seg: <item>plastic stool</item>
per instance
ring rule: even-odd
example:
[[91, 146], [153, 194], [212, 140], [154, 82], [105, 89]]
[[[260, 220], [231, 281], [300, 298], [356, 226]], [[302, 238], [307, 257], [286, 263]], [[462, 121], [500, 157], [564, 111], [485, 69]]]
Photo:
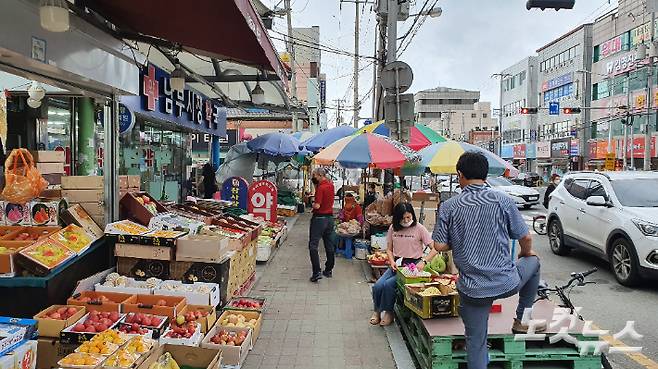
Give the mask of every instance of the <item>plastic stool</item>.
[[346, 259], [352, 259], [353, 257], [353, 239], [352, 237], [348, 237], [338, 236], [339, 238], [339, 245], [341, 240], [342, 242], [343, 240], [343, 248], [337, 248], [337, 253], [339, 253], [343, 255]]

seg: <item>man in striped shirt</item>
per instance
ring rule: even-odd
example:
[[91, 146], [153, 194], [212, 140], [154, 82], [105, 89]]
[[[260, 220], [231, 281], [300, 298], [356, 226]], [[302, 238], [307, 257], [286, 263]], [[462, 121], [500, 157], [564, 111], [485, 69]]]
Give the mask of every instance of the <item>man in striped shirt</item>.
[[[475, 152], [466, 152], [459, 158], [456, 168], [462, 193], [441, 204], [433, 235], [436, 250], [441, 251], [452, 249], [454, 261], [460, 273], [457, 285], [460, 296], [460, 314], [465, 326], [468, 369], [486, 369], [488, 362], [487, 338], [489, 313], [494, 300], [519, 294], [519, 302], [512, 328], [513, 332], [526, 333], [529, 327], [521, 322], [525, 309], [531, 309], [538, 291], [540, 263], [532, 248], [532, 240], [527, 227], [514, 201], [505, 194], [491, 189], [485, 185], [489, 167], [485, 155]], [[510, 250], [510, 239], [518, 239], [520, 247], [519, 260], [515, 262]], [[534, 327], [536, 332], [544, 330], [546, 325]]]

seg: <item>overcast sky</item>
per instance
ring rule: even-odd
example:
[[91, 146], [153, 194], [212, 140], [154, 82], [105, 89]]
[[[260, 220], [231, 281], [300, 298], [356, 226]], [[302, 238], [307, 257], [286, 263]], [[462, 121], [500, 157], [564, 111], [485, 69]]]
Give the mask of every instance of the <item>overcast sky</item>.
[[[491, 78], [492, 74], [500, 71], [527, 56], [536, 54], [536, 49], [583, 23], [592, 21], [616, 7], [618, 0], [577, 0], [573, 10], [526, 11], [525, 6], [526, 0], [440, 0], [437, 5], [443, 9], [443, 15], [438, 18], [428, 18], [406, 51], [400, 59], [410, 64], [414, 72], [414, 81], [410, 92], [441, 86], [482, 91], [481, 101], [492, 101], [494, 107], [498, 107], [499, 82]], [[353, 52], [354, 46], [354, 3], [340, 4], [340, 0], [292, 0], [293, 15], [292, 19], [293, 27], [320, 26], [321, 44]], [[353, 58], [323, 52], [321, 69], [327, 76], [327, 103], [330, 107], [335, 106], [334, 100], [345, 98], [347, 105], [352, 106], [352, 82]], [[362, 5], [360, 54], [373, 55], [374, 50], [375, 17], [370, 5]], [[372, 90], [372, 67], [361, 71], [359, 94], [361, 99]], [[372, 115], [372, 103], [370, 98], [364, 100], [360, 116], [364, 118]], [[277, 18], [273, 29], [282, 32], [287, 32], [286, 18]], [[409, 29], [413, 17], [407, 21], [398, 23], [398, 36], [402, 35]], [[336, 118], [335, 109], [328, 110], [329, 126], [334, 126]], [[416, 0], [411, 13], [417, 12], [426, 0]], [[352, 111], [342, 114], [344, 123], [352, 120]], [[270, 7], [283, 2], [279, 0], [262, 0]], [[282, 43], [277, 43], [277, 47], [284, 50]], [[362, 60], [361, 66], [369, 62]]]

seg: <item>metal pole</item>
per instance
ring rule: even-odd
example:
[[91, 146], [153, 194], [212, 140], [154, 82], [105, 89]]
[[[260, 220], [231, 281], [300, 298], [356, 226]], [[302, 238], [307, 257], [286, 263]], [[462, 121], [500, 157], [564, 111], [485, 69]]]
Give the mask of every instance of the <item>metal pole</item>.
[[387, 57], [386, 59], [387, 63], [391, 63], [397, 59], [397, 31], [398, 9], [398, 0], [388, 0], [387, 37]]
[[384, 92], [380, 84], [381, 76], [385, 59], [386, 50], [385, 48], [386, 40], [384, 35], [387, 33], [387, 23], [382, 16], [378, 15], [378, 26], [379, 24], [377, 35], [378, 40], [377, 45], [377, 59], [375, 72], [376, 74], [375, 90], [376, 96], [374, 103], [374, 114], [375, 120], [381, 120], [383, 117], [383, 110], [381, 102]]
[[[284, 0], [284, 4], [286, 12], [287, 17], [288, 39], [287, 46], [287, 50], [290, 55], [291, 79], [291, 96], [293, 101], [293, 105], [296, 105], [297, 101], [296, 71], [296, 65], [294, 47], [292, 37], [292, 26], [291, 13], [292, 13], [290, 0]], [[295, 132], [299, 130], [296, 111], [292, 108], [292, 131]]]
[[399, 69], [395, 67], [395, 78], [396, 90], [395, 94], [396, 98], [396, 116], [397, 136], [397, 140], [401, 142], [402, 142], [401, 121], [400, 109], [399, 78]]
[[377, 60], [373, 65], [373, 91], [372, 112], [373, 122], [378, 120], [377, 113], [377, 102], [379, 94], [378, 91], [378, 70], [380, 63], [379, 64], [380, 42], [381, 44], [380, 30], [381, 18], [377, 15], [377, 23], [375, 27], [375, 47], [374, 56]]
[[651, 43], [649, 50], [649, 59], [647, 83], [647, 115], [644, 136], [645, 134], [644, 153], [643, 170], [648, 171], [651, 169], [651, 132], [650, 127], [653, 105], [652, 99], [653, 83], [652, 79], [653, 77], [653, 69], [654, 55], [651, 54], [655, 51], [654, 43], [655, 21], [656, 19], [654, 9], [651, 9], [650, 36]]
[[354, 76], [353, 109], [354, 107], [353, 124], [354, 128], [358, 128], [359, 114], [360, 110], [359, 101], [359, 62], [358, 58], [359, 50], [359, 4], [360, 4], [359, 0], [355, 0], [355, 32], [354, 61]]

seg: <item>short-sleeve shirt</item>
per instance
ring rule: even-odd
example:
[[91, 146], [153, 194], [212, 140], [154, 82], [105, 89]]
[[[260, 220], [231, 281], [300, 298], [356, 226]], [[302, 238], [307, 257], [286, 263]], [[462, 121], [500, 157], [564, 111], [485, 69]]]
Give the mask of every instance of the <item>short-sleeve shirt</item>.
[[428, 230], [421, 224], [417, 224], [414, 226], [403, 228], [398, 231], [394, 230], [393, 226], [390, 226], [387, 235], [387, 241], [389, 245], [392, 244], [392, 250], [395, 257], [418, 259], [423, 257], [424, 246], [432, 243], [432, 237]]
[[333, 215], [334, 195], [334, 187], [332, 182], [326, 179], [324, 179], [316, 186], [315, 197], [314, 201], [321, 206], [317, 209], [313, 209], [313, 213], [317, 215]]
[[528, 229], [514, 201], [505, 194], [482, 185], [469, 185], [463, 189], [461, 194], [444, 202], [440, 208], [432, 237], [436, 242], [448, 244], [452, 249], [454, 261], [460, 272], [457, 286], [459, 291], [473, 298], [484, 298], [498, 296], [518, 287], [520, 280], [510, 248], [510, 239], [519, 239], [528, 234]]

